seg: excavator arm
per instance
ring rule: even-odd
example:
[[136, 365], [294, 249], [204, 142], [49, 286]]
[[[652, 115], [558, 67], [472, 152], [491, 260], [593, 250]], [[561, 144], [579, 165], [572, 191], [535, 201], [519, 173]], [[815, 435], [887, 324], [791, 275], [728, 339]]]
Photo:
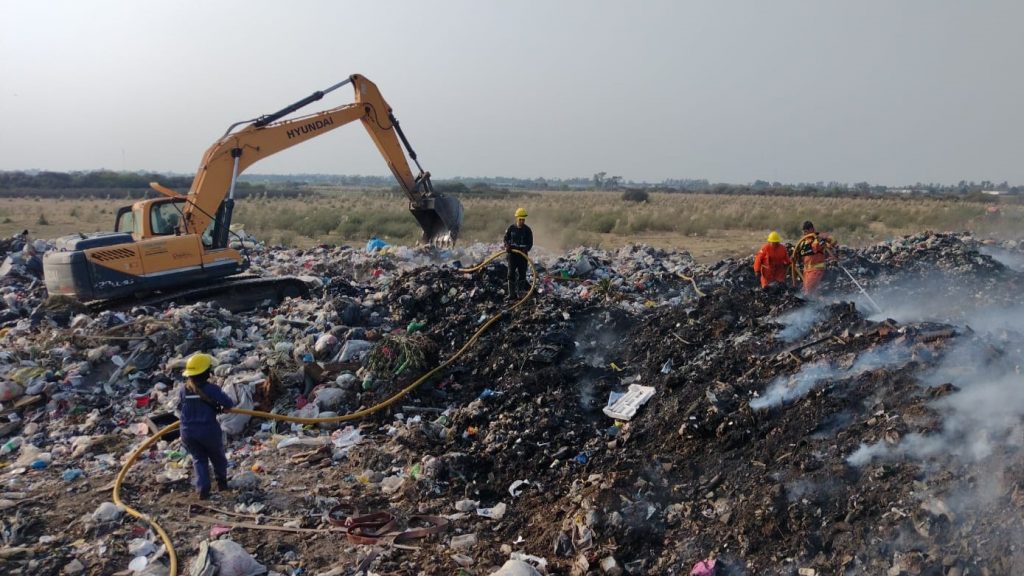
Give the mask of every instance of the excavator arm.
[[[352, 75], [346, 80], [323, 91], [319, 91], [275, 113], [232, 125], [225, 135], [205, 152], [189, 192], [184, 210], [184, 226], [187, 233], [202, 234], [226, 201], [226, 208], [220, 217], [230, 221], [235, 185], [240, 174], [255, 162], [359, 119], [408, 197], [410, 209], [423, 230], [422, 241], [426, 243], [455, 242], [461, 225], [463, 209], [458, 199], [436, 194], [431, 186], [429, 173], [423, 171], [390, 108], [374, 84], [361, 75]], [[353, 84], [356, 102], [297, 118], [281, 119], [346, 84]], [[418, 176], [413, 176], [402, 145], [421, 171]]]

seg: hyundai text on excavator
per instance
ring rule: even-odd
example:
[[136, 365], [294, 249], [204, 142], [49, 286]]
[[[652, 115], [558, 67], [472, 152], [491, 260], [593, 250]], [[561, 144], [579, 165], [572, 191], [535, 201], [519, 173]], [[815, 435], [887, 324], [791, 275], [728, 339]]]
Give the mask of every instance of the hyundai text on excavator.
[[[179, 299], [200, 299], [216, 293], [252, 300], [308, 295], [309, 280], [296, 277], [271, 278], [238, 276], [248, 268], [248, 258], [228, 245], [237, 178], [244, 170], [257, 161], [359, 119], [408, 198], [410, 210], [423, 230], [422, 243], [454, 243], [462, 224], [463, 208], [458, 199], [435, 193], [428, 172], [424, 172], [391, 109], [373, 83], [359, 74], [347, 79], [269, 115], [234, 123], [205, 153], [187, 196], [152, 182], [151, 187], [162, 195], [123, 207], [117, 212], [114, 232], [71, 235], [58, 239], [56, 249], [44, 256], [44, 278], [49, 294], [69, 296], [83, 302], [128, 300], [143, 303], [156, 303]], [[350, 83], [355, 91], [355, 102], [297, 118], [282, 119]], [[402, 146], [419, 169], [419, 175], [413, 176]]]

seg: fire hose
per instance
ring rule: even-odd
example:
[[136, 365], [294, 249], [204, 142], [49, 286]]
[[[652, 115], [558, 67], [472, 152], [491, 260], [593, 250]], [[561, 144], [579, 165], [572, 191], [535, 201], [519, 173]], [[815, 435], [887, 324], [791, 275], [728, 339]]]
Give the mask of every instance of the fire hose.
[[869, 301], [875, 308], [879, 313], [884, 313], [882, 309], [854, 277], [849, 270], [837, 262], [838, 267], [843, 270], [854, 284], [860, 291]]
[[[302, 424], [336, 423], [359, 419], [384, 409], [394, 404], [417, 388], [436, 374], [450, 365], [476, 343], [480, 336], [505, 315], [525, 303], [535, 290], [538, 277], [533, 262], [526, 253], [514, 249], [510, 251], [525, 258], [530, 267], [533, 279], [529, 289], [523, 297], [495, 314], [480, 326], [461, 348], [443, 362], [421, 376], [406, 387], [390, 397], [373, 406], [347, 414], [333, 417], [319, 418], [298, 417], [245, 409], [233, 408], [224, 412]], [[175, 422], [158, 431], [144, 442], [131, 453], [115, 479], [112, 496], [114, 504], [124, 509], [126, 513], [150, 525], [156, 532], [163, 542], [169, 558], [169, 576], [177, 576], [177, 557], [170, 538], [164, 529], [151, 517], [129, 506], [122, 501], [120, 494], [122, 486], [129, 470], [139, 457], [163, 436], [179, 428], [180, 422]], [[490, 256], [475, 266], [456, 269], [461, 273], [474, 273], [482, 269], [492, 261], [507, 253], [503, 250]], [[432, 517], [418, 517], [427, 519]]]
[[[803, 280], [803, 270], [798, 264], [798, 260], [813, 242], [820, 240], [810, 239], [808, 235], [804, 235], [792, 248], [790, 258], [790, 263], [791, 285], [795, 287]], [[825, 256], [827, 261], [838, 263], [838, 258], [835, 252], [834, 246], [834, 242], [830, 237], [826, 237], [819, 241], [823, 244], [822, 253]]]
[[[828, 262], [834, 264], [844, 272], [858, 289], [879, 313], [885, 313], [882, 309], [872, 297], [868, 294], [866, 290], [856, 279], [848, 269], [841, 264], [830, 246], [826, 246], [825, 252]], [[798, 256], [807, 242], [802, 238], [793, 249], [793, 254], [791, 258], [791, 274], [792, 280], [794, 287], [802, 278], [802, 272], [797, 263]]]

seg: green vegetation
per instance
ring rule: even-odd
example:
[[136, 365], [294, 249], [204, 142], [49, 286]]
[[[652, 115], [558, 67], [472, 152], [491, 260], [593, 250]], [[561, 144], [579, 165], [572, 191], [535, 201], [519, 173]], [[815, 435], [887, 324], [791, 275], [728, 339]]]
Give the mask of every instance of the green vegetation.
[[632, 202], [649, 202], [649, 194], [646, 190], [640, 189], [628, 189], [622, 193], [622, 200]]
[[[45, 171], [35, 172], [13, 171], [0, 171], [0, 197], [41, 197], [62, 199], [69, 198], [142, 198], [159, 196], [149, 186], [149, 182], [156, 182], [180, 192], [187, 192], [191, 185], [193, 177], [140, 172], [119, 172], [101, 170], [97, 171], [64, 173]], [[304, 192], [304, 185], [289, 182], [277, 183], [272, 187], [262, 184], [240, 181], [236, 187], [236, 197], [243, 198], [256, 195], [269, 194], [290, 197], [298, 196]]]
[[[787, 241], [796, 240], [802, 220], [812, 220], [820, 230], [831, 232], [842, 244], [859, 245], [926, 230], [970, 230], [983, 235], [1017, 237], [1024, 228], [1024, 206], [1017, 197], [985, 197], [983, 201], [890, 196], [878, 198], [750, 195], [648, 192], [645, 203], [625, 198], [622, 190], [595, 191], [533, 190], [504, 196], [504, 192], [468, 185], [457, 192], [466, 209], [459, 243], [499, 242], [517, 207], [526, 207], [537, 245], [554, 250], [586, 245], [609, 248], [635, 243], [690, 250], [703, 260], [750, 253], [771, 229], [779, 231]], [[415, 244], [422, 232], [409, 211], [406, 196], [393, 188], [343, 188], [319, 185], [302, 190], [300, 195], [292, 198], [263, 194], [237, 201], [233, 222], [244, 224], [247, 231], [268, 243], [306, 247], [318, 244], [361, 245], [374, 235], [392, 244]], [[129, 202], [122, 197], [99, 198], [67, 195], [55, 202], [41, 202], [39, 196], [0, 199], [0, 234], [9, 235], [27, 229], [36, 237], [54, 237], [74, 232], [110, 231], [117, 208]]]
[[[957, 200], [929, 200], [894, 198], [832, 198], [746, 196], [650, 193], [648, 202], [625, 201], [618, 192], [547, 192], [516, 200], [462, 197], [466, 212], [461, 237], [465, 242], [497, 242], [512, 219], [512, 213], [520, 204], [528, 209], [530, 225], [548, 246], [607, 245], [644, 241], [706, 237], [729, 232], [748, 232], [758, 237], [775, 228], [787, 239], [797, 239], [802, 220], [811, 220], [822, 230], [827, 230], [848, 243], [863, 243], [921, 230], [973, 230], [983, 233], [1012, 233], [1024, 225], [1024, 207], [1006, 203], [998, 215], [988, 214], [989, 204]], [[269, 238], [288, 230], [297, 242], [360, 243], [374, 235], [393, 243], [414, 243], [421, 233], [401, 196], [364, 190], [346, 192], [336, 190], [319, 198], [308, 198], [303, 201], [270, 198], [238, 203], [235, 219], [258, 236]]]

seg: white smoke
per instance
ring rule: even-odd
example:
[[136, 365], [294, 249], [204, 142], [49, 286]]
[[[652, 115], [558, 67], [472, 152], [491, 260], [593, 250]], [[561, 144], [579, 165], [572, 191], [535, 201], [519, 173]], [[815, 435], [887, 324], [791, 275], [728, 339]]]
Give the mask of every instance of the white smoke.
[[803, 396], [813, 389], [828, 381], [853, 378], [871, 370], [895, 368], [906, 364], [911, 358], [911, 352], [905, 344], [887, 344], [860, 354], [848, 369], [839, 368], [826, 361], [820, 361], [804, 365], [800, 371], [794, 375], [778, 377], [769, 386], [760, 397], [751, 400], [750, 405], [752, 409], [759, 410], [783, 404]]
[[783, 342], [792, 342], [804, 337], [810, 332], [812, 327], [825, 316], [825, 308], [823, 304], [816, 302], [795, 309], [779, 316], [775, 321], [785, 326], [776, 337]]
[[750, 401], [751, 409], [758, 410], [773, 407], [803, 396], [821, 382], [832, 378], [838, 373], [827, 360], [804, 365], [799, 372], [791, 376], [781, 376], [775, 379], [762, 395]]
[[[869, 320], [878, 322], [891, 319], [903, 324], [923, 322], [948, 322], [956, 320], [959, 315], [948, 294], [948, 287], [944, 284], [938, 284], [931, 279], [924, 280], [915, 278], [902, 280], [889, 285], [868, 289], [868, 294], [881, 309], [880, 313], [866, 296], [859, 292], [849, 295], [857, 307]], [[962, 298], [955, 301], [956, 305], [964, 302]]]
[[984, 246], [979, 249], [980, 253], [991, 257], [998, 262], [1011, 269], [1020, 272], [1024, 272], [1024, 254], [1007, 250], [1003, 248], [991, 246]]
[[930, 387], [952, 382], [960, 390], [932, 402], [931, 406], [942, 415], [942, 427], [936, 434], [908, 434], [896, 447], [882, 444], [863, 445], [846, 459], [851, 465], [862, 466], [875, 458], [890, 459], [906, 456], [923, 460], [948, 455], [965, 462], [975, 463], [996, 456], [1002, 448], [1024, 447], [1024, 334], [1024, 304], [1013, 307], [992, 308], [976, 312], [970, 322], [971, 330], [978, 336], [967, 336], [947, 350], [940, 364], [920, 378], [922, 384]]
[[590, 378], [587, 378], [581, 381], [580, 386], [579, 405], [582, 411], [587, 412], [593, 411], [598, 405], [598, 400], [596, 386]]
[[[994, 280], [969, 274], [956, 274], [936, 270], [931, 273], [889, 276], [877, 279], [873, 282], [861, 282], [868, 296], [856, 289], [844, 295], [871, 321], [881, 321], [891, 319], [903, 324], [926, 322], [938, 322], [956, 325], [973, 324], [979, 316], [991, 313], [997, 305], [993, 300], [994, 292], [1006, 292]], [[878, 304], [882, 311], [878, 311], [871, 300]]]

